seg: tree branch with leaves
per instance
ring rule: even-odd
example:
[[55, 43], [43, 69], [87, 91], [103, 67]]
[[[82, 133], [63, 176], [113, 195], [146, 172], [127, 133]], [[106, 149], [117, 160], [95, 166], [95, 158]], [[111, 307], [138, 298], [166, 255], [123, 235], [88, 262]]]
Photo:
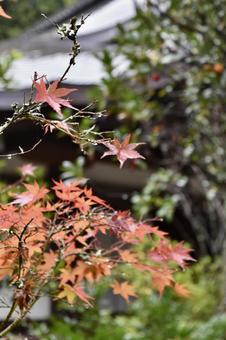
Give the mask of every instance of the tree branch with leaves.
[[[189, 294], [186, 288], [175, 282], [174, 273], [180, 268], [184, 269], [188, 261], [193, 261], [189, 250], [182, 243], [172, 244], [165, 233], [158, 229], [155, 220], [145, 221], [135, 221], [129, 212], [116, 211], [104, 201], [93, 194], [92, 189], [88, 188], [75, 179], [68, 182], [54, 181], [52, 186], [38, 184], [31, 167], [23, 168], [21, 179], [3, 189], [8, 202], [0, 204], [0, 280], [4, 280], [13, 290], [13, 302], [5, 319], [0, 326], [0, 337], [6, 335], [19, 324], [42, 294], [49, 294], [56, 299], [65, 299], [71, 304], [81, 302], [91, 307], [93, 302], [88, 288], [106, 277], [115, 294], [119, 294], [128, 301], [130, 297], [138, 295], [131, 283], [127, 281], [122, 268], [120, 276], [115, 277], [114, 270], [122, 264], [133, 267], [140, 271], [147, 271], [150, 275], [150, 283], [161, 295], [166, 287], [171, 287], [180, 295], [185, 296]], [[79, 23], [74, 17], [69, 24], [57, 25], [57, 29], [61, 36], [72, 41], [69, 64], [63, 75], [51, 84], [46, 84], [47, 76], [35, 74], [31, 89], [29, 100], [22, 105], [14, 104], [12, 117], [0, 126], [1, 134], [10, 126], [21, 120], [30, 120], [42, 126], [44, 132], [58, 130], [70, 137], [72, 141], [82, 147], [87, 143], [96, 143], [105, 145], [109, 150], [102, 156], [116, 155], [121, 167], [127, 159], [144, 158], [135, 149], [139, 143], [129, 143], [130, 135], [121, 144], [115, 137], [113, 141], [103, 138], [103, 133], [97, 133], [94, 129], [84, 130], [80, 128], [78, 119], [84, 117], [94, 119], [102, 114], [74, 108], [68, 99], [62, 98], [74, 90], [64, 88], [60, 86], [72, 66], [79, 51], [79, 45], [77, 41], [77, 32], [84, 20]], [[49, 119], [41, 111], [46, 102], [56, 113], [57, 119]], [[61, 110], [61, 106], [68, 107], [75, 112], [65, 119]], [[111, 247], [106, 247], [100, 235], [109, 237], [113, 236]], [[11, 317], [16, 310], [20, 315], [12, 322]], [[26, 152], [19, 147], [19, 152], [7, 156], [22, 154]], [[144, 244], [142, 252], [138, 249]]]

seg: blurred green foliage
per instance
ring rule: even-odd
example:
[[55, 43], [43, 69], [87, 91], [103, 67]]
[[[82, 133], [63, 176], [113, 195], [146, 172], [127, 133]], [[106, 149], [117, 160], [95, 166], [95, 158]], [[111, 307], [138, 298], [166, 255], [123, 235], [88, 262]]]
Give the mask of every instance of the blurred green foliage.
[[[105, 309], [101, 309], [96, 306], [90, 309], [87, 309], [81, 306], [77, 306], [75, 310], [68, 308], [67, 312], [62, 309], [62, 304], [57, 310], [57, 314], [52, 320], [49, 326], [45, 323], [37, 324], [30, 331], [30, 335], [36, 335], [38, 339], [49, 340], [59, 340], [63, 338], [66, 340], [81, 340], [85, 339], [102, 340], [144, 340], [148, 339], [155, 340], [178, 340], [182, 339], [191, 340], [224, 340], [226, 332], [226, 315], [218, 313], [218, 305], [220, 300], [219, 291], [220, 272], [217, 262], [211, 263], [210, 259], [206, 258], [181, 274], [178, 274], [180, 281], [185, 283], [189, 288], [191, 292], [191, 297], [187, 299], [176, 297], [171, 291], [167, 291], [161, 298], [152, 291], [149, 278], [142, 273], [138, 277], [130, 270], [131, 275], [139, 293], [139, 298], [129, 305], [127, 313], [112, 315], [110, 311]], [[97, 294], [100, 298], [104, 291], [104, 287], [97, 287]]]
[[[215, 255], [222, 251], [226, 224], [226, 193], [225, 189], [226, 169], [225, 154], [226, 132], [226, 78], [225, 61], [226, 45], [225, 41], [226, 15], [226, 0], [180, 0], [148, 0], [142, 8], [137, 8], [136, 16], [129, 25], [120, 25], [114, 47], [103, 52], [100, 57], [106, 72], [101, 84], [92, 94], [98, 101], [100, 109], [107, 109], [110, 121], [114, 120], [117, 128], [124, 134], [132, 131], [137, 140], [147, 142], [144, 153], [153, 173], [142, 193], [134, 196], [135, 211], [140, 215], [158, 214], [177, 223], [177, 228], [182, 239], [187, 234], [200, 255], [208, 254]], [[181, 178], [185, 185], [177, 186]], [[176, 213], [179, 218], [175, 219]]]
[[59, 10], [63, 9], [65, 7], [75, 3], [75, 1], [71, 0], [36, 0], [5, 0], [1, 3], [6, 12], [14, 18], [10, 20], [6, 20], [3, 18], [1, 18], [1, 26], [0, 39], [5, 39], [15, 37], [20, 33], [26, 28], [33, 25], [37, 21], [41, 20], [41, 13], [48, 15], [52, 14]]
[[11, 78], [7, 73], [7, 72], [10, 68], [13, 62], [21, 57], [21, 53], [19, 51], [13, 50], [7, 55], [1, 56], [0, 59], [0, 87], [5, 88], [10, 88]]

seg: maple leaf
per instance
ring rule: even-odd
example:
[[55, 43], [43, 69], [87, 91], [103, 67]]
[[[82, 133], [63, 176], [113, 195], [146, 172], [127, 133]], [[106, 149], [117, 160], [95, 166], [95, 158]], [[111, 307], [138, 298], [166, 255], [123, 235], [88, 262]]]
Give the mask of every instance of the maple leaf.
[[129, 299], [129, 296], [133, 296], [135, 297], [136, 295], [132, 286], [126, 281], [120, 283], [116, 281], [110, 286], [113, 288], [113, 293], [116, 294], [121, 295], [128, 303]]
[[150, 269], [152, 276], [152, 283], [155, 289], [157, 289], [159, 292], [161, 296], [166, 286], [172, 286], [173, 282], [172, 271], [167, 268], [163, 269], [152, 269], [154, 268]]
[[81, 300], [87, 304], [88, 305], [92, 307], [92, 305], [89, 300], [92, 300], [90, 299], [94, 300], [93, 299], [92, 297], [85, 293], [81, 287], [80, 286], [76, 286], [75, 285], [74, 290], [76, 294], [79, 298]]
[[55, 265], [56, 264], [57, 256], [53, 251], [51, 251], [49, 252], [44, 254], [42, 263], [38, 266], [38, 268], [39, 272], [44, 273], [50, 274], [49, 273]]
[[72, 286], [68, 285], [69, 284], [64, 284], [62, 288], [62, 291], [56, 296], [60, 299], [66, 298], [69, 304], [73, 304], [74, 300], [76, 296], [76, 293]]
[[182, 297], [189, 297], [191, 294], [191, 292], [182, 284], [175, 283], [174, 285], [174, 289], [177, 295], [181, 296]]
[[110, 151], [106, 151], [102, 156], [101, 159], [107, 156], [114, 155], [116, 155], [117, 158], [120, 163], [120, 167], [121, 169], [124, 163], [127, 159], [137, 159], [139, 158], [144, 159], [144, 157], [135, 150], [134, 149], [138, 146], [145, 143], [129, 143], [131, 135], [127, 135], [121, 144], [116, 137], [113, 141], [113, 144], [107, 141], [100, 141], [100, 143], [106, 146], [109, 150]]
[[57, 88], [58, 84], [59, 84], [59, 80], [54, 81], [54, 82], [49, 85], [48, 90], [45, 83], [43, 78], [42, 76], [39, 82], [35, 81], [33, 82], [34, 86], [35, 87], [37, 92], [36, 92], [34, 101], [37, 103], [48, 103], [53, 109], [53, 110], [57, 112], [60, 117], [62, 117], [61, 106], [62, 106], [74, 109], [74, 108], [70, 103], [68, 99], [64, 99], [61, 97], [63, 97], [76, 90], [76, 89], [61, 88]]
[[28, 175], [30, 176], [34, 176], [34, 171], [38, 168], [34, 166], [30, 163], [29, 163], [27, 164], [26, 164], [18, 168], [21, 173], [23, 177]]
[[59, 293], [57, 297], [61, 299], [64, 298], [66, 298], [69, 304], [73, 304], [74, 300], [76, 297], [77, 296], [84, 302], [89, 305], [92, 306], [92, 305], [89, 300], [93, 298], [84, 292], [80, 285], [79, 287], [78, 285], [73, 287], [67, 284], [64, 284], [62, 288], [63, 288], [61, 292]]
[[72, 284], [75, 280], [75, 273], [73, 268], [69, 267], [70, 268], [66, 268], [60, 269], [61, 274], [60, 275], [61, 285], [63, 285], [67, 283], [69, 280]]
[[2, 7], [1, 5], [0, 8], [0, 16], [5, 17], [3, 18], [11, 19], [12, 17], [7, 14]]
[[188, 253], [192, 250], [190, 249], [185, 248], [182, 242], [177, 244], [174, 246], [165, 242], [164, 240], [161, 240], [158, 245], [158, 246], [153, 249], [149, 252], [149, 257], [154, 261], [160, 263], [171, 261], [173, 261], [177, 263], [181, 268], [185, 268], [186, 264], [186, 261], [195, 261]]
[[189, 253], [192, 250], [184, 247], [183, 242], [179, 242], [181, 243], [177, 243], [175, 246], [171, 246], [171, 253], [170, 255], [171, 259], [175, 261], [181, 268], [185, 268], [186, 264], [186, 261], [195, 261], [195, 259], [190, 256]]
[[61, 180], [58, 182], [54, 180], [53, 181], [55, 185], [51, 188], [55, 191], [56, 196], [61, 200], [69, 201], [73, 201], [79, 196], [82, 194], [82, 191], [79, 186], [79, 181], [74, 181], [69, 183], [65, 183]]
[[119, 253], [123, 261], [126, 262], [132, 263], [137, 262], [137, 258], [136, 255], [128, 250], [123, 250], [125, 251], [119, 251]]
[[36, 182], [33, 184], [24, 184], [24, 185], [27, 190], [27, 191], [21, 193], [17, 195], [16, 194], [16, 199], [11, 203], [14, 204], [18, 204], [21, 206], [25, 205], [32, 202], [32, 203], [45, 197], [45, 195], [50, 191], [44, 187], [39, 187], [38, 183]]
[[88, 189], [85, 187], [83, 191], [83, 192], [87, 198], [91, 200], [97, 204], [102, 205], [109, 208], [110, 206], [106, 204], [106, 202], [102, 199], [94, 195], [93, 194], [91, 187], [90, 189]]
[[16, 224], [20, 220], [20, 216], [17, 214], [16, 209], [15, 207], [8, 205], [3, 205], [1, 206], [0, 207], [0, 228], [2, 229], [6, 229], [10, 228]]
[[164, 238], [167, 234], [168, 236], [168, 233], [160, 230], [159, 229], [158, 227], [151, 226], [153, 227], [150, 227], [150, 229], [151, 233], [155, 235], [160, 238]]

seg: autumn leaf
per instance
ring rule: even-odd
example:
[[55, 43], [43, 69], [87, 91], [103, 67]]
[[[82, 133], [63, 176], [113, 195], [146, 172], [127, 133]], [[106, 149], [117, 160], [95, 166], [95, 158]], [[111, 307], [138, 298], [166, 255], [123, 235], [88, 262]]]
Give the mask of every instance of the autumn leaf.
[[4, 230], [10, 228], [15, 225], [14, 224], [18, 223], [18, 222], [20, 219], [16, 211], [15, 207], [8, 205], [3, 205], [1, 206], [0, 207], [0, 228]]
[[191, 292], [184, 286], [186, 285], [175, 283], [174, 285], [174, 289], [177, 295], [181, 296], [182, 297], [187, 297], [191, 296]]
[[90, 301], [91, 300], [95, 299], [93, 298], [84, 292], [84, 290], [79, 286], [75, 286], [74, 289], [76, 294], [79, 298], [81, 300], [87, 304], [88, 305], [92, 307], [92, 305]]
[[128, 250], [123, 250], [125, 251], [119, 251], [119, 253], [121, 257], [124, 262], [132, 263], [137, 262], [137, 258], [136, 255]]
[[83, 191], [84, 195], [89, 199], [91, 200], [96, 204], [97, 204], [110, 208], [110, 206], [106, 204], [106, 202], [102, 199], [94, 195], [93, 194], [92, 190], [91, 188], [87, 189], [86, 186]]
[[156, 262], [161, 263], [172, 261], [176, 262], [181, 268], [185, 268], [186, 264], [186, 261], [195, 261], [188, 253], [192, 250], [185, 247], [182, 242], [175, 244], [177, 245], [172, 245], [166, 242], [164, 241], [166, 240], [161, 240], [158, 245], [158, 246], [154, 248], [149, 252], [149, 256], [151, 260]]
[[153, 269], [153, 268], [149, 271], [151, 271], [152, 277], [152, 281], [153, 287], [159, 291], [159, 292], [161, 296], [166, 286], [172, 286], [173, 282], [172, 271], [166, 268], [164, 269]]
[[79, 299], [86, 303], [87, 305], [92, 306], [92, 305], [90, 302], [91, 299], [93, 299], [92, 297], [85, 293], [81, 287], [79, 286], [78, 285], [73, 287], [67, 284], [65, 284], [64, 286], [63, 284], [62, 290], [57, 296], [59, 299], [66, 298], [69, 304], [73, 304], [74, 301], [77, 295], [79, 298]]
[[34, 101], [37, 103], [48, 103], [53, 109], [53, 110], [57, 112], [60, 117], [62, 117], [61, 106], [62, 106], [74, 109], [74, 108], [70, 103], [68, 99], [64, 99], [61, 97], [63, 97], [76, 90], [76, 89], [61, 88], [57, 88], [58, 84], [59, 84], [59, 80], [54, 81], [53, 83], [49, 85], [48, 90], [45, 83], [43, 77], [41, 77], [40, 81], [34, 81], [33, 83], [35, 88], [37, 92], [36, 92]]
[[120, 167], [121, 169], [124, 163], [127, 159], [137, 159], [139, 158], [144, 159], [144, 157], [136, 151], [134, 149], [138, 146], [145, 143], [129, 143], [131, 135], [127, 135], [121, 144], [116, 137], [113, 141], [113, 144], [107, 141], [100, 141], [100, 143], [107, 147], [110, 151], [106, 151], [102, 156], [101, 159], [107, 156], [116, 155], [117, 158], [120, 163]]
[[195, 259], [190, 256], [189, 253], [192, 250], [187, 248], [183, 245], [183, 242], [180, 242], [173, 246], [171, 246], [171, 251], [170, 255], [171, 259], [175, 261], [181, 268], [185, 268], [186, 264], [186, 261], [195, 261]]
[[49, 190], [44, 187], [39, 187], [38, 183], [36, 182], [33, 184], [26, 184], [24, 185], [27, 190], [17, 195], [16, 194], [16, 199], [11, 203], [14, 204], [18, 204], [21, 206], [25, 205], [32, 202], [33, 203], [38, 200], [43, 199], [48, 192]]
[[72, 283], [74, 283], [75, 279], [75, 273], [73, 268], [69, 267], [70, 268], [66, 268], [60, 269], [61, 274], [60, 275], [61, 285], [63, 285], [67, 283], [69, 280]]
[[61, 299], [66, 298], [69, 304], [73, 304], [74, 300], [76, 296], [76, 293], [74, 289], [70, 285], [66, 284], [64, 285], [63, 286], [63, 287], [61, 291], [57, 296], [60, 300]]
[[79, 186], [79, 181], [75, 181], [68, 183], [64, 183], [61, 179], [59, 182], [55, 181], [53, 181], [55, 185], [52, 187], [55, 192], [56, 195], [60, 200], [65, 201], [73, 201], [78, 197], [81, 195], [82, 191], [80, 187]]
[[27, 164], [26, 164], [18, 168], [21, 173], [22, 176], [24, 177], [28, 175], [30, 176], [34, 176], [34, 171], [38, 168], [34, 166], [30, 163], [29, 163]]
[[0, 8], [0, 16], [5, 17], [3, 18], [11, 19], [12, 17], [7, 14], [2, 7], [1, 5]]
[[167, 234], [168, 236], [168, 233], [164, 231], [159, 230], [159, 228], [157, 227], [152, 226], [151, 228], [150, 226], [150, 229], [151, 233], [155, 235], [160, 238], [164, 238]]
[[113, 293], [116, 294], [121, 295], [128, 303], [129, 299], [129, 296], [133, 296], [135, 297], [136, 295], [134, 291], [133, 286], [132, 286], [126, 281], [120, 283], [116, 281], [110, 286], [113, 288]]
[[53, 251], [51, 251], [49, 252], [44, 254], [42, 263], [38, 266], [38, 268], [39, 272], [44, 273], [45, 275], [45, 273], [49, 274], [49, 273], [55, 265], [56, 264], [57, 256]]

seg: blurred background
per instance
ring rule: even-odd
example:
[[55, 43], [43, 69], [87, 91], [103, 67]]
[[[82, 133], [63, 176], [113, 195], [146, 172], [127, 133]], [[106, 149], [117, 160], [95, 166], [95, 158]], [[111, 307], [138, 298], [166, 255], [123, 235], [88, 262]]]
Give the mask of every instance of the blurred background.
[[[113, 300], [110, 295], [104, 295], [105, 287], [100, 285], [95, 292], [100, 303], [93, 309], [87, 310], [79, 305], [75, 311], [64, 304], [54, 304], [52, 316], [46, 322], [28, 323], [24, 326], [30, 337], [41, 339], [115, 339], [149, 339], [154, 340], [183, 339], [226, 340], [226, 238], [226, 170], [225, 153], [226, 131], [226, 72], [225, 68], [226, 44], [226, 0], [220, 0], [54, 0], [4, 0], [2, 4], [13, 20], [1, 19], [0, 46], [0, 98], [1, 124], [11, 115], [13, 102], [22, 103], [30, 89], [34, 72], [47, 75], [49, 82], [57, 79], [68, 63], [70, 42], [60, 40], [54, 25], [69, 21], [71, 17], [90, 14], [79, 32], [81, 50], [75, 66], [67, 77], [65, 84], [78, 90], [70, 96], [74, 106], [81, 109], [92, 103], [92, 110], [106, 110], [106, 115], [95, 122], [98, 131], [114, 131], [115, 137], [120, 138], [131, 132], [134, 142], [146, 142], [141, 149], [146, 160], [130, 161], [121, 171], [112, 159], [99, 161], [103, 151], [100, 146], [87, 149], [84, 155], [69, 139], [57, 134], [45, 135], [41, 144], [33, 152], [5, 160], [1, 164], [1, 186], [17, 178], [17, 167], [30, 162], [38, 167], [37, 176], [48, 179], [59, 176], [65, 179], [75, 177], [88, 179], [96, 194], [109, 201], [113, 207], [121, 210], [131, 208], [137, 218], [159, 217], [164, 220], [159, 225], [174, 239], [186, 241], [194, 250], [193, 255], [199, 261], [185, 273], [177, 273], [191, 290], [191, 298], [181, 299], [168, 292], [161, 298], [154, 293], [143, 275], [134, 279], [143, 297], [127, 307]], [[43, 133], [39, 127], [27, 121], [11, 127], [0, 139], [0, 151], [2, 155], [16, 151], [19, 146], [27, 150], [42, 137]], [[90, 122], [83, 119], [80, 124], [87, 127]], [[52, 116], [52, 112], [46, 106], [46, 114]], [[71, 113], [65, 109], [65, 116]], [[41, 13], [45, 14], [49, 19], [44, 18]]]

